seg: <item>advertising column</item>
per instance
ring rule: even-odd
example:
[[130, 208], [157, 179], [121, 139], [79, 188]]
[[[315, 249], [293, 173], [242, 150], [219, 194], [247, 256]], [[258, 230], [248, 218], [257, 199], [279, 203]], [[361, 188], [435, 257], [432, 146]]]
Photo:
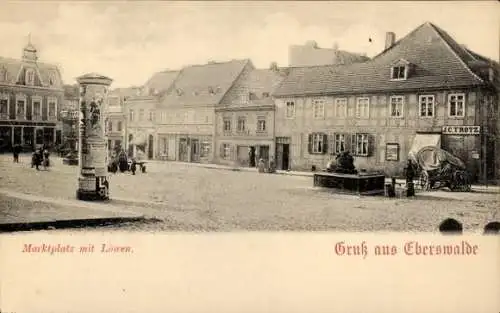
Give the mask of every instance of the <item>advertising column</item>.
[[79, 173], [78, 182], [77, 199], [82, 200], [105, 200], [109, 199], [109, 187], [107, 167], [108, 160], [107, 139], [105, 135], [104, 114], [107, 92], [112, 80], [104, 76], [96, 74], [87, 74], [77, 78], [80, 89], [80, 100], [79, 104], [80, 118], [79, 143], [78, 147], [79, 157]]

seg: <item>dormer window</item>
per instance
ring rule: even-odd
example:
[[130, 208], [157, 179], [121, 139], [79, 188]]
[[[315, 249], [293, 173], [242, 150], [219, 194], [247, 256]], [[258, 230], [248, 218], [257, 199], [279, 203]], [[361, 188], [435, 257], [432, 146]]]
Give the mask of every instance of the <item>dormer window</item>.
[[49, 86], [53, 86], [55, 83], [55, 75], [54, 73], [50, 73], [49, 78]]
[[407, 67], [405, 66], [395, 66], [392, 68], [391, 79], [396, 80], [405, 80], [407, 75], [406, 76], [407, 71]]
[[411, 64], [407, 60], [401, 59], [400, 59], [392, 65], [391, 70], [391, 80], [404, 80], [408, 79], [408, 78], [410, 71]]
[[269, 92], [263, 92], [262, 95], [264, 98], [268, 98], [270, 96]]
[[26, 72], [26, 78], [25, 76], [26, 84], [27, 85], [33, 85], [34, 83], [34, 71], [32, 69], [28, 69]]

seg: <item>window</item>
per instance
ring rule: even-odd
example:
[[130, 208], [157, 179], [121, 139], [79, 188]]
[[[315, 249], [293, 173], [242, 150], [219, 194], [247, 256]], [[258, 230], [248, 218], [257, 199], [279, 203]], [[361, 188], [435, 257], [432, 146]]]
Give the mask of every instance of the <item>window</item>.
[[167, 155], [168, 149], [167, 138], [162, 138], [162, 153], [163, 155]]
[[122, 123], [120, 120], [117, 124], [117, 131], [122, 131]]
[[359, 98], [357, 99], [356, 114], [358, 118], [368, 118], [369, 116], [369, 98]]
[[40, 98], [36, 98], [38, 99], [32, 99], [33, 103], [32, 102], [33, 108], [33, 120], [41, 120], [41, 102], [42, 102]]
[[340, 117], [342, 118], [347, 116], [347, 99], [345, 98], [339, 98], [341, 99], [336, 99], [335, 104], [335, 113], [336, 117]]
[[266, 120], [263, 116], [262, 118], [258, 118], [257, 125], [257, 131], [260, 132], [266, 132]]
[[291, 118], [295, 117], [295, 103], [292, 101], [287, 101], [286, 104], [286, 116], [287, 118]]
[[0, 82], [8, 81], [7, 80], [7, 71], [3, 66], [0, 70]]
[[334, 145], [332, 153], [334, 154], [338, 154], [343, 152], [347, 149], [345, 149], [346, 143], [346, 135], [344, 134], [335, 134], [334, 137]]
[[144, 118], [144, 109], [140, 109], [139, 112], [139, 121], [142, 121]]
[[57, 107], [56, 103], [56, 99], [52, 98], [49, 98], [48, 101], [48, 115], [50, 119], [54, 119], [56, 117]]
[[246, 129], [246, 119], [242, 117], [240, 117], [239, 119], [238, 117], [237, 127], [237, 131], [240, 132], [244, 132]]
[[230, 157], [231, 148], [229, 144], [223, 144], [222, 147], [222, 158], [225, 159], [229, 159]]
[[241, 103], [244, 104], [248, 104], [249, 100], [249, 94], [242, 94], [241, 97]]
[[208, 157], [210, 153], [211, 143], [209, 142], [202, 142], [201, 144], [200, 153], [200, 157]]
[[435, 99], [433, 95], [421, 95], [423, 96], [419, 96], [419, 105], [420, 109], [419, 109], [421, 118], [422, 117], [434, 117], [434, 111]]
[[355, 153], [353, 154], [360, 156], [368, 156], [369, 150], [369, 141], [368, 134], [355, 134], [354, 140], [355, 147], [354, 145]]
[[224, 132], [230, 132], [231, 130], [231, 120], [228, 118], [224, 118], [223, 123], [223, 128]]
[[25, 96], [17, 96], [16, 99], [16, 119], [25, 119], [25, 115], [26, 107], [25, 109], [26, 104], [26, 100]]
[[464, 117], [465, 111], [465, 98], [464, 94], [450, 94], [448, 97], [448, 112], [450, 117]]
[[405, 66], [393, 66], [391, 70], [391, 79], [396, 80], [402, 80], [406, 79], [407, 73], [407, 67]]
[[313, 116], [315, 119], [324, 118], [324, 100], [314, 100], [313, 103]]
[[55, 77], [56, 77], [55, 73], [51, 72], [49, 76], [49, 86], [53, 86], [54, 85], [56, 80]]
[[9, 96], [6, 94], [1, 94], [0, 97], [0, 119], [8, 119], [9, 111]]
[[404, 101], [404, 97], [402, 96], [391, 96], [390, 99], [390, 116], [393, 117], [403, 117], [403, 111]]
[[130, 110], [129, 113], [129, 119], [130, 121], [134, 121], [134, 116], [135, 118], [134, 114], [134, 110]]
[[149, 121], [153, 121], [154, 119], [154, 111], [149, 111]]
[[111, 132], [112, 132], [113, 129], [112, 124], [113, 124], [112, 121], [108, 121], [108, 131]]
[[310, 154], [322, 154], [326, 153], [327, 147], [327, 141], [326, 134], [322, 133], [314, 133], [309, 135], [309, 149], [308, 149]]
[[263, 92], [262, 95], [263, 98], [267, 98], [271, 96], [270, 95], [269, 92]]
[[29, 85], [33, 85], [34, 83], [34, 70], [32, 69], [28, 69], [26, 72], [26, 84]]

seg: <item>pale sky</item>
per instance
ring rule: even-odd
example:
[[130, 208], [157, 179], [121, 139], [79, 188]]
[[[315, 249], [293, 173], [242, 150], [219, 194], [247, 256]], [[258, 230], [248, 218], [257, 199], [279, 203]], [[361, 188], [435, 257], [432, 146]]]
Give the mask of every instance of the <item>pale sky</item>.
[[[444, 29], [460, 43], [478, 53], [495, 60], [499, 59], [500, 6], [496, 1], [388, 2], [377, 1], [363, 2], [311, 2], [170, 2], [165, 1], [91, 2], [62, 1], [58, 2], [11, 2], [1, 1], [0, 6], [0, 56], [19, 58], [31, 32], [32, 43], [38, 48], [40, 61], [59, 64], [65, 83], [72, 84], [77, 76], [90, 72], [97, 72], [113, 79], [112, 88], [143, 84], [153, 73], [165, 69], [178, 69], [187, 64], [203, 64], [210, 60], [219, 61], [234, 59], [250, 58], [257, 67], [268, 67], [274, 60], [281, 66], [288, 65], [288, 45], [301, 44], [314, 39], [320, 47], [331, 48], [336, 41], [341, 49], [373, 56], [383, 49], [386, 31], [396, 32], [397, 40], [427, 20]], [[371, 36], [373, 43], [367, 42]]]

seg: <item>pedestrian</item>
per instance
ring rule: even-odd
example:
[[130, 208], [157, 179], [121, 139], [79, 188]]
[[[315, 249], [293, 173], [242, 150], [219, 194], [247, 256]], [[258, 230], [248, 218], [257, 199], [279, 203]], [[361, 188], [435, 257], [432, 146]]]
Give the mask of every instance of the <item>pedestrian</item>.
[[132, 161], [131, 167], [132, 175], [135, 175], [136, 169], [136, 162], [134, 158]]
[[43, 163], [44, 169], [47, 169], [50, 165], [49, 156], [49, 152], [47, 148], [45, 148], [42, 153]]
[[20, 147], [19, 145], [15, 145], [14, 147], [13, 145], [13, 162], [15, 163], [19, 163], [19, 157], [20, 151], [19, 147]]

